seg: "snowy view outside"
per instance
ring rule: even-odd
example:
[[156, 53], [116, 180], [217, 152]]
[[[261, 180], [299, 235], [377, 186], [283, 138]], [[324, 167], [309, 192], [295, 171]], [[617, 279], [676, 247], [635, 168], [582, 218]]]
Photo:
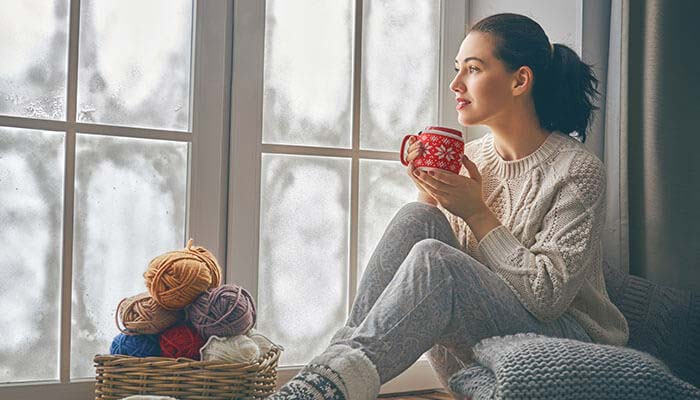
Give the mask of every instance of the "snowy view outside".
[[189, 102], [192, 18], [192, 0], [126, 0], [114, 1], [82, 0], [81, 5], [81, 16], [77, 121], [178, 130], [187, 130], [189, 123]]
[[66, 99], [68, 22], [68, 0], [0, 0], [0, 60], [4, 60], [0, 64], [0, 114], [25, 117], [61, 120], [65, 118]]
[[[76, 134], [73, 267], [71, 377], [94, 377], [93, 355], [107, 352], [112, 339], [118, 332], [114, 324], [114, 311], [120, 299], [146, 290], [142, 275], [152, 257], [184, 245], [189, 143]], [[0, 282], [0, 303], [5, 311], [0, 316], [0, 331], [4, 336], [0, 347], [0, 382], [58, 379], [58, 345], [61, 250], [62, 246], [65, 133], [0, 127], [0, 267], [7, 278]], [[189, 126], [192, 0], [137, 1], [81, 1], [77, 121], [172, 130], [187, 130]], [[68, 1], [0, 0], [0, 56], [13, 62], [0, 63], [0, 114], [45, 119], [65, 120], [67, 63]]]
[[64, 134], [53, 132], [0, 128], [0, 268], [5, 278], [0, 280], [0, 305], [4, 311], [0, 315], [0, 330], [2, 337], [0, 344], [0, 382], [23, 380], [54, 379], [58, 377], [58, 343], [61, 249], [63, 210], [64, 164]]
[[263, 126], [263, 143], [271, 143], [350, 148], [351, 144], [350, 124], [352, 117], [351, 105], [354, 11], [354, 1], [346, 0], [323, 1], [319, 0], [267, 0], [266, 5], [264, 68]]
[[117, 304], [122, 298], [146, 291], [143, 275], [151, 259], [161, 253], [183, 247], [185, 229], [187, 158], [187, 143], [138, 139], [114, 138], [79, 134], [76, 145], [76, 174], [75, 197], [71, 372], [72, 377], [94, 376], [93, 356], [97, 353], [108, 353], [112, 338], [119, 333], [113, 320]]
[[360, 145], [363, 149], [397, 151], [402, 137], [406, 134], [416, 132], [426, 126], [437, 122], [440, 14], [439, 1], [413, 0], [372, 0], [363, 3], [363, 20], [364, 30], [363, 39], [361, 113]]
[[[258, 328], [285, 348], [279, 365], [302, 365], [323, 349], [347, 316], [347, 270], [358, 267], [362, 270], [391, 217], [405, 203], [416, 199], [417, 193], [403, 166], [398, 162], [361, 160], [360, 165], [359, 266], [349, 266], [350, 186], [350, 160], [345, 158], [262, 155]], [[284, 0], [267, 0], [266, 11], [263, 142], [272, 143], [346, 148], [351, 146], [351, 95], [354, 30], [354, 1]], [[414, 132], [436, 121], [439, 48], [439, 2], [419, 0], [369, 0], [363, 2], [361, 146], [366, 149], [397, 151], [404, 134]]]

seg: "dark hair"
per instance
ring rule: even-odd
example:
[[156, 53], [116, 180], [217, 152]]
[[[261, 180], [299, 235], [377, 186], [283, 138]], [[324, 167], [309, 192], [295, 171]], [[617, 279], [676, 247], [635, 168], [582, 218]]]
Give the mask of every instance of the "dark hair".
[[598, 81], [592, 71], [591, 66], [583, 62], [571, 48], [561, 44], [550, 45], [549, 39], [540, 25], [533, 20], [523, 15], [504, 13], [490, 16], [479, 21], [469, 30], [493, 35], [496, 45], [494, 55], [505, 64], [507, 69], [514, 71], [522, 66], [530, 66], [534, 75], [534, 84], [532, 94], [540, 125], [545, 129], [570, 134], [576, 131], [576, 136], [581, 142], [585, 142], [587, 129], [592, 118], [592, 111], [597, 109], [593, 103], [599, 93], [597, 89]]

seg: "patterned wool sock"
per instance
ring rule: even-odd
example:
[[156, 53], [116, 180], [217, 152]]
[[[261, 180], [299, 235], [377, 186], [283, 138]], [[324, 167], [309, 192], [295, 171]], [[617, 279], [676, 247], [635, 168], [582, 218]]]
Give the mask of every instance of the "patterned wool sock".
[[379, 376], [374, 365], [360, 349], [355, 349], [343, 344], [335, 344], [330, 346], [320, 355], [316, 357], [288, 382], [276, 393], [267, 398], [267, 400], [374, 400], [379, 392], [380, 385]]
[[296, 375], [276, 393], [267, 398], [266, 400], [279, 400], [283, 399], [292, 400], [343, 400], [347, 399], [345, 386], [342, 380], [338, 374], [327, 366], [316, 364], [308, 364]]

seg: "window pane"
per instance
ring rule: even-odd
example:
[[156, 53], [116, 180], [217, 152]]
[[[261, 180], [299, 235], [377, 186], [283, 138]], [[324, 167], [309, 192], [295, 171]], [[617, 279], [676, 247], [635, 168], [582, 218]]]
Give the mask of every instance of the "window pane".
[[361, 277], [376, 246], [393, 216], [402, 206], [409, 202], [416, 201], [418, 194], [417, 188], [406, 172], [406, 167], [397, 162], [388, 161], [360, 160], [359, 191], [359, 243], [358, 248], [359, 272], [358, 276]]
[[270, 143], [336, 147], [351, 147], [351, 108], [353, 25], [353, 1], [347, 0], [326, 1], [322, 0], [267, 0], [266, 13], [263, 111], [263, 142]]
[[76, 377], [94, 377], [93, 356], [99, 353], [108, 353], [111, 341], [118, 332], [114, 322], [114, 313], [120, 298], [146, 291], [143, 275], [151, 258], [184, 245], [188, 143], [138, 139], [105, 137], [79, 134], [76, 140], [76, 169], [73, 286], [73, 313], [71, 376]]
[[344, 322], [347, 316], [347, 274], [348, 268], [350, 159], [270, 155], [262, 155], [262, 182], [258, 310], [259, 314], [258, 325], [260, 331], [269, 333], [271, 340], [285, 347], [279, 365], [304, 364], [325, 348], [334, 333]]
[[0, 65], [0, 114], [24, 117], [60, 120], [65, 119], [67, 70], [68, 14], [69, 0], [25, 0], [19, 1], [5, 0], [0, 3], [0, 60], [4, 60]]
[[62, 222], [63, 210], [64, 134], [60, 133], [0, 128], [0, 203], [0, 265], [4, 278], [0, 280], [0, 302], [2, 309], [0, 316], [0, 330], [2, 337], [0, 348], [0, 383], [4, 382], [57, 379], [60, 282]]
[[438, 76], [439, 66], [439, 34], [440, 26], [439, 1], [411, 0], [376, 0], [363, 3], [363, 38], [361, 112], [361, 147], [365, 149], [398, 151], [401, 138], [408, 133], [413, 133], [428, 125], [437, 123]]
[[192, 13], [192, 0], [133, 0], [111, 1], [83, 0], [81, 5], [77, 116], [77, 121], [179, 130], [187, 130], [189, 125], [189, 107]]

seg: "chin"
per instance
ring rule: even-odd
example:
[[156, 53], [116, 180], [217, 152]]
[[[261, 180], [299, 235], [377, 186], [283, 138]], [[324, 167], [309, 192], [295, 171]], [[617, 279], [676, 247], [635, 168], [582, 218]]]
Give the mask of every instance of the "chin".
[[464, 115], [463, 113], [459, 113], [457, 119], [459, 124], [466, 127], [467, 126], [480, 125], [483, 119], [479, 118], [475, 118], [470, 116]]

